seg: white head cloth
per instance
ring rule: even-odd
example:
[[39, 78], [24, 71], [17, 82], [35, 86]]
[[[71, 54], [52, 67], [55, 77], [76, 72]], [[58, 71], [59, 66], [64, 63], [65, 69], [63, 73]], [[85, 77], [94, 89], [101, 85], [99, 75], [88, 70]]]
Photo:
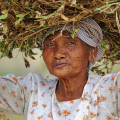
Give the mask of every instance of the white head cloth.
[[[74, 26], [76, 30], [74, 31], [76, 34], [78, 38], [79, 38], [90, 46], [98, 48], [97, 49], [97, 54], [94, 60], [94, 61], [89, 63], [89, 70], [90, 70], [96, 61], [100, 59], [103, 55], [104, 53], [100, 47], [100, 45], [102, 42], [103, 36], [102, 31], [100, 27], [93, 19], [88, 18], [86, 19], [82, 22], [76, 22], [74, 25]], [[70, 23], [66, 25], [61, 24], [61, 25], [54, 26], [49, 29], [49, 31], [53, 29], [55, 29], [55, 31], [62, 30], [66, 30], [70, 32], [73, 31], [73, 24]], [[46, 33], [45, 37], [43, 38], [42, 45], [43, 46], [45, 38], [51, 33]]]

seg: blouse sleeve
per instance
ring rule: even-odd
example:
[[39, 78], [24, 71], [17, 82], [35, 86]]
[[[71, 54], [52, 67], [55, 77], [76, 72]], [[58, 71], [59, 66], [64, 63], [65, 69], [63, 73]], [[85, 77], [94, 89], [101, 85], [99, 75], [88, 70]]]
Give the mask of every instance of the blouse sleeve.
[[[110, 80], [111, 78], [112, 83], [111, 81], [112, 85], [111, 83], [111, 88], [109, 88], [109, 91], [113, 92], [112, 93], [112, 97], [113, 101], [116, 101], [117, 110], [118, 116], [119, 119], [120, 117], [120, 72], [113, 74], [111, 74]], [[109, 83], [111, 82], [109, 81], [108, 81]], [[111, 89], [112, 87], [112, 91]]]
[[32, 75], [31, 73], [26, 76], [24, 77], [16, 77], [12, 74], [9, 74], [5, 76], [0, 76], [0, 112], [8, 113], [19, 114], [24, 114], [24, 111], [26, 107], [26, 105], [30, 96], [30, 92], [32, 85]]
[[[110, 79], [111, 77], [111, 81], [114, 81], [110, 83], [112, 83], [111, 88], [109, 88], [110, 92], [112, 87], [112, 93], [113, 101], [116, 101], [117, 110], [118, 116], [119, 119], [120, 117], [120, 72], [119, 72], [117, 73], [116, 73], [112, 75], [111, 75]], [[110, 81], [109, 80], [109, 82], [110, 82]]]
[[99, 86], [99, 90], [98, 94], [100, 98], [99, 102], [103, 109], [104, 108], [106, 110], [112, 120], [113, 117], [113, 119], [118, 120], [120, 117], [120, 72], [112, 74], [108, 74], [102, 77], [101, 78], [99, 82], [100, 83]]
[[117, 76], [117, 80], [118, 92], [118, 115], [120, 118], [120, 71]]

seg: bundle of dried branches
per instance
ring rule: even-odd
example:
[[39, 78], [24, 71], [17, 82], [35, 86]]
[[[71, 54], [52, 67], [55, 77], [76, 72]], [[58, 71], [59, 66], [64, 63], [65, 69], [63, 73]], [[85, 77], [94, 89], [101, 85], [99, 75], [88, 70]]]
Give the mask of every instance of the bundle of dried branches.
[[[45, 33], [47, 29], [54, 25], [62, 24], [68, 24], [69, 22], [73, 22], [80, 21], [85, 18], [90, 17], [94, 19], [98, 22], [102, 29], [104, 34], [104, 38], [103, 42], [102, 47], [105, 52], [104, 58], [108, 61], [112, 61], [112, 65], [113, 64], [118, 60], [120, 60], [120, 22], [119, 24], [120, 18], [120, 4], [119, 0], [35, 0], [37, 1], [31, 0], [5, 0], [7, 1], [1, 0], [0, 3], [0, 21], [1, 25], [0, 30], [0, 35], [4, 37], [2, 38], [1, 36], [0, 45], [0, 58], [7, 56], [10, 58], [12, 57], [12, 53], [13, 49], [18, 48], [20, 49], [20, 51], [25, 53], [24, 60], [25, 58], [26, 68], [29, 64], [28, 63], [26, 56], [32, 57], [30, 58], [35, 59], [33, 55], [35, 54], [32, 51], [33, 48], [41, 48], [41, 40]], [[100, 74], [104, 74], [100, 71], [96, 71]], [[96, 66], [93, 70], [98, 70]], [[52, 32], [54, 31], [49, 31]]]

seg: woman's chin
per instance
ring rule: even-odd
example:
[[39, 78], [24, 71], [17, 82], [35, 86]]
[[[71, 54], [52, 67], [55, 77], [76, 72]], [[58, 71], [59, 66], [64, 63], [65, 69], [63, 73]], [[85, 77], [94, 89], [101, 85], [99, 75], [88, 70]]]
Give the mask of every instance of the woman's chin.
[[64, 70], [54, 70], [53, 75], [60, 78], [61, 77], [69, 76], [68, 72]]

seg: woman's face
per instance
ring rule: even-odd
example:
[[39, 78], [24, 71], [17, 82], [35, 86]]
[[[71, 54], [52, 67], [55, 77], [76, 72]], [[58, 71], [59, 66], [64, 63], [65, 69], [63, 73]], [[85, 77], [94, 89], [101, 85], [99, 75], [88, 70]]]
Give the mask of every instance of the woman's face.
[[64, 31], [62, 32], [62, 36], [60, 36], [60, 31], [56, 31], [54, 35], [50, 35], [45, 39], [44, 43], [43, 58], [50, 73], [60, 78], [69, 77], [73, 77], [80, 73], [83, 70], [87, 70], [89, 55], [89, 49], [88, 45], [81, 40], [77, 37], [73, 39], [68, 31]]

